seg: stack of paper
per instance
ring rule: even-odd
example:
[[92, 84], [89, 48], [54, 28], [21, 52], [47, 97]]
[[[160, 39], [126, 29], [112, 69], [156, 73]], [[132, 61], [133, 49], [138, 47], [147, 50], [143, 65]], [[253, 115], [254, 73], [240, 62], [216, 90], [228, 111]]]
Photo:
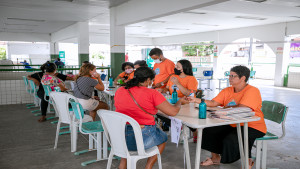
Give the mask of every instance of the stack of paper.
[[215, 111], [211, 113], [211, 117], [214, 118], [226, 119], [231, 120], [235, 120], [244, 118], [248, 118], [255, 115], [255, 111], [254, 113], [250, 108], [246, 107], [238, 107], [234, 108], [228, 108]]

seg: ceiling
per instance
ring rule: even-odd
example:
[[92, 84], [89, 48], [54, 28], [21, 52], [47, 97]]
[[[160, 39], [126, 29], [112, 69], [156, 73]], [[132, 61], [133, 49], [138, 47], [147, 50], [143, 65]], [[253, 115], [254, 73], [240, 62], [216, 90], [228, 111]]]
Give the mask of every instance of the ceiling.
[[[142, 22], [129, 25], [126, 26], [126, 36], [131, 37], [160, 37], [200, 32], [212, 31], [252, 26], [294, 21], [300, 20], [300, 0], [267, 0], [260, 3], [247, 0], [232, 0], [208, 6], [197, 9]], [[44, 33], [52, 33], [80, 21], [89, 21], [90, 29], [90, 33], [100, 35], [109, 35], [109, 8], [125, 3], [130, 0], [0, 0], [0, 32]], [[262, 1], [264, 0], [251, 0], [254, 1]]]

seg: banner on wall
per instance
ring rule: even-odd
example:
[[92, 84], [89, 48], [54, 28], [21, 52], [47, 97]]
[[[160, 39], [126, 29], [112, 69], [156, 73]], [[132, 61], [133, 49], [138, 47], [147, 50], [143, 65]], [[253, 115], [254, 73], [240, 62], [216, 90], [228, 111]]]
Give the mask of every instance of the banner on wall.
[[59, 51], [59, 57], [61, 60], [61, 62], [65, 63], [65, 51]]
[[290, 50], [290, 58], [299, 57], [300, 57], [300, 43], [291, 43]]

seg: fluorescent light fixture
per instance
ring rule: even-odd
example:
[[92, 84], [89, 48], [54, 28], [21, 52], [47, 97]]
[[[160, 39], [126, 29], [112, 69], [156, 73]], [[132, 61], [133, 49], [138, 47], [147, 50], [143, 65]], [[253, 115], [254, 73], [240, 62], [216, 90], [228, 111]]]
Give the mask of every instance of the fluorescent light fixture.
[[167, 28], [165, 29], [172, 30], [189, 30], [191, 29], [181, 28]]
[[7, 20], [11, 20], [22, 21], [26, 21], [39, 22], [45, 22], [45, 20], [29, 19], [19, 18], [7, 18]]
[[199, 12], [187, 11], [188, 12], [184, 12], [182, 13], [191, 14], [195, 14], [200, 15], [207, 14], [204, 12]]
[[143, 26], [137, 25], [131, 25], [126, 27], [130, 27], [134, 28], [137, 27], [135, 28], [141, 27]]
[[252, 2], [261, 3], [266, 1], [268, 0], [244, 0], [247, 1]]
[[216, 27], [221, 25], [206, 24], [200, 23], [199, 23], [191, 23], [194, 25], [209, 26], [215, 26]]
[[148, 20], [150, 21], [146, 21], [148, 22], [161, 23], [165, 23], [167, 21], [163, 21], [153, 20]]
[[130, 34], [128, 35], [135, 36], [150, 36], [147, 34]]
[[24, 24], [16, 24], [4, 23], [4, 25], [14, 26], [12, 25], [21, 26], [39, 26], [37, 25]]
[[237, 16], [234, 18], [246, 19], [259, 20], [266, 20], [267, 18], [256, 17], [248, 16]]
[[289, 16], [295, 18], [300, 18], [300, 16]]

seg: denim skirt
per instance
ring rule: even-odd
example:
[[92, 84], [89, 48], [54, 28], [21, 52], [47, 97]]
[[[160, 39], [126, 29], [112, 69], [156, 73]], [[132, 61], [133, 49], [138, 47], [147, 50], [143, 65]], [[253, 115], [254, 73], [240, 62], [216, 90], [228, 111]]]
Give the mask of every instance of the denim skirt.
[[[168, 138], [166, 133], [165, 133], [154, 125], [145, 125], [145, 127], [141, 129], [142, 131], [142, 135], [145, 149], [148, 149], [161, 144], [167, 141]], [[125, 135], [126, 139], [127, 147], [129, 151], [137, 151], [136, 142], [133, 129], [131, 125], [126, 125], [125, 130]]]

